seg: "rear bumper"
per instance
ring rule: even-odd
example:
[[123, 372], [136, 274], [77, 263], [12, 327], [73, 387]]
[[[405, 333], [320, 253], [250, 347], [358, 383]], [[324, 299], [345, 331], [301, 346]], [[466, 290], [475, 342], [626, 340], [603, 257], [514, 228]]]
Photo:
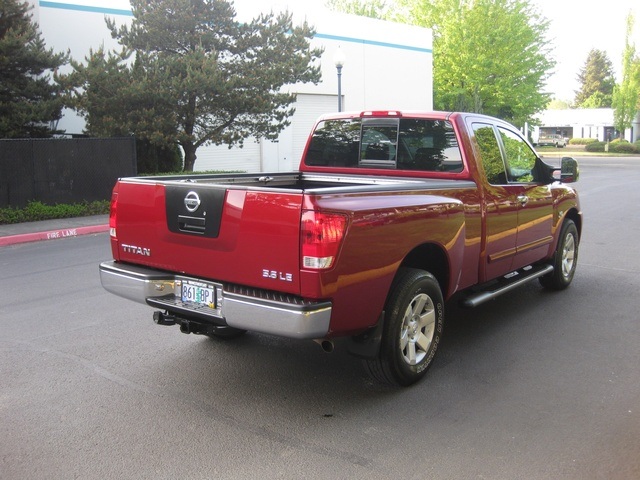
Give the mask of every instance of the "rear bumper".
[[[295, 297], [265, 295], [245, 288], [235, 292], [225, 288], [223, 284], [138, 266], [109, 261], [100, 264], [99, 268], [102, 285], [108, 291], [116, 295], [141, 303], [166, 310], [174, 314], [196, 321], [217, 325], [225, 325], [240, 329], [265, 333], [285, 337], [303, 339], [324, 338], [328, 333], [332, 308], [330, 302], [307, 302]], [[215, 291], [216, 302], [214, 307], [181, 301], [182, 282], [202, 282]]]

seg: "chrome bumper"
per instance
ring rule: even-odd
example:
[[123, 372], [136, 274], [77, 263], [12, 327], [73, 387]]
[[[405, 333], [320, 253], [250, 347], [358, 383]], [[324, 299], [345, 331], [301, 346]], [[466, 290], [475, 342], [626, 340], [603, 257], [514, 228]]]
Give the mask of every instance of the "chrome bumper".
[[[323, 338], [328, 333], [331, 315], [331, 302], [318, 302], [284, 301], [227, 291], [222, 284], [205, 280], [154, 270], [148, 268], [108, 261], [100, 264], [99, 268], [102, 285], [108, 291], [116, 295], [141, 303], [164, 309], [172, 313], [212, 324], [225, 325], [240, 329], [299, 339], [312, 339]], [[198, 282], [206, 284], [215, 290], [216, 301], [214, 308], [204, 305], [181, 301], [181, 291], [183, 282]]]

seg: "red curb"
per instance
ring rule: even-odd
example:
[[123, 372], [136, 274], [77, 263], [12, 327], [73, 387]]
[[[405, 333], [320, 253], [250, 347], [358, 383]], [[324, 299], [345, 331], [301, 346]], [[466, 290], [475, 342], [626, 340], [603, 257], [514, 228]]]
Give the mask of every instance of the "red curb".
[[97, 233], [101, 233], [109, 231], [109, 225], [96, 225], [94, 226], [90, 226], [71, 228], [42, 232], [38, 232], [0, 237], [0, 246], [6, 246], [21, 243], [35, 242], [36, 241], [57, 239], [77, 236]]

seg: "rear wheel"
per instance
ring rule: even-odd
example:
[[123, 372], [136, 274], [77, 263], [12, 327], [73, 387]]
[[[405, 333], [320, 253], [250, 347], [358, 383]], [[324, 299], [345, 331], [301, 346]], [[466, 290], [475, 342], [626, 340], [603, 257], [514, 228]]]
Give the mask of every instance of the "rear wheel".
[[374, 379], [383, 383], [405, 386], [415, 383], [425, 374], [433, 359], [442, 335], [444, 320], [444, 304], [440, 287], [434, 276], [423, 270], [403, 268], [399, 272], [386, 305], [385, 321], [379, 354], [377, 358], [365, 361], [365, 367]]
[[567, 288], [570, 284], [574, 276], [577, 265], [578, 256], [579, 238], [577, 228], [574, 222], [570, 219], [566, 219], [562, 227], [557, 248], [553, 258], [552, 263], [554, 270], [551, 274], [539, 278], [539, 280], [542, 286], [551, 290], [561, 290]]

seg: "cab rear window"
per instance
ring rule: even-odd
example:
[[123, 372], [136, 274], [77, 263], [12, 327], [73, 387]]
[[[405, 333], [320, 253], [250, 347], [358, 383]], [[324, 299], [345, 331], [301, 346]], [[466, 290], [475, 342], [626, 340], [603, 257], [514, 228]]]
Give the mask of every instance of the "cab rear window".
[[440, 120], [391, 118], [352, 119], [328, 120], [319, 124], [312, 137], [305, 159], [305, 164], [311, 166], [366, 168], [382, 168], [406, 170], [460, 172], [464, 168], [459, 146], [452, 125], [448, 121]]

